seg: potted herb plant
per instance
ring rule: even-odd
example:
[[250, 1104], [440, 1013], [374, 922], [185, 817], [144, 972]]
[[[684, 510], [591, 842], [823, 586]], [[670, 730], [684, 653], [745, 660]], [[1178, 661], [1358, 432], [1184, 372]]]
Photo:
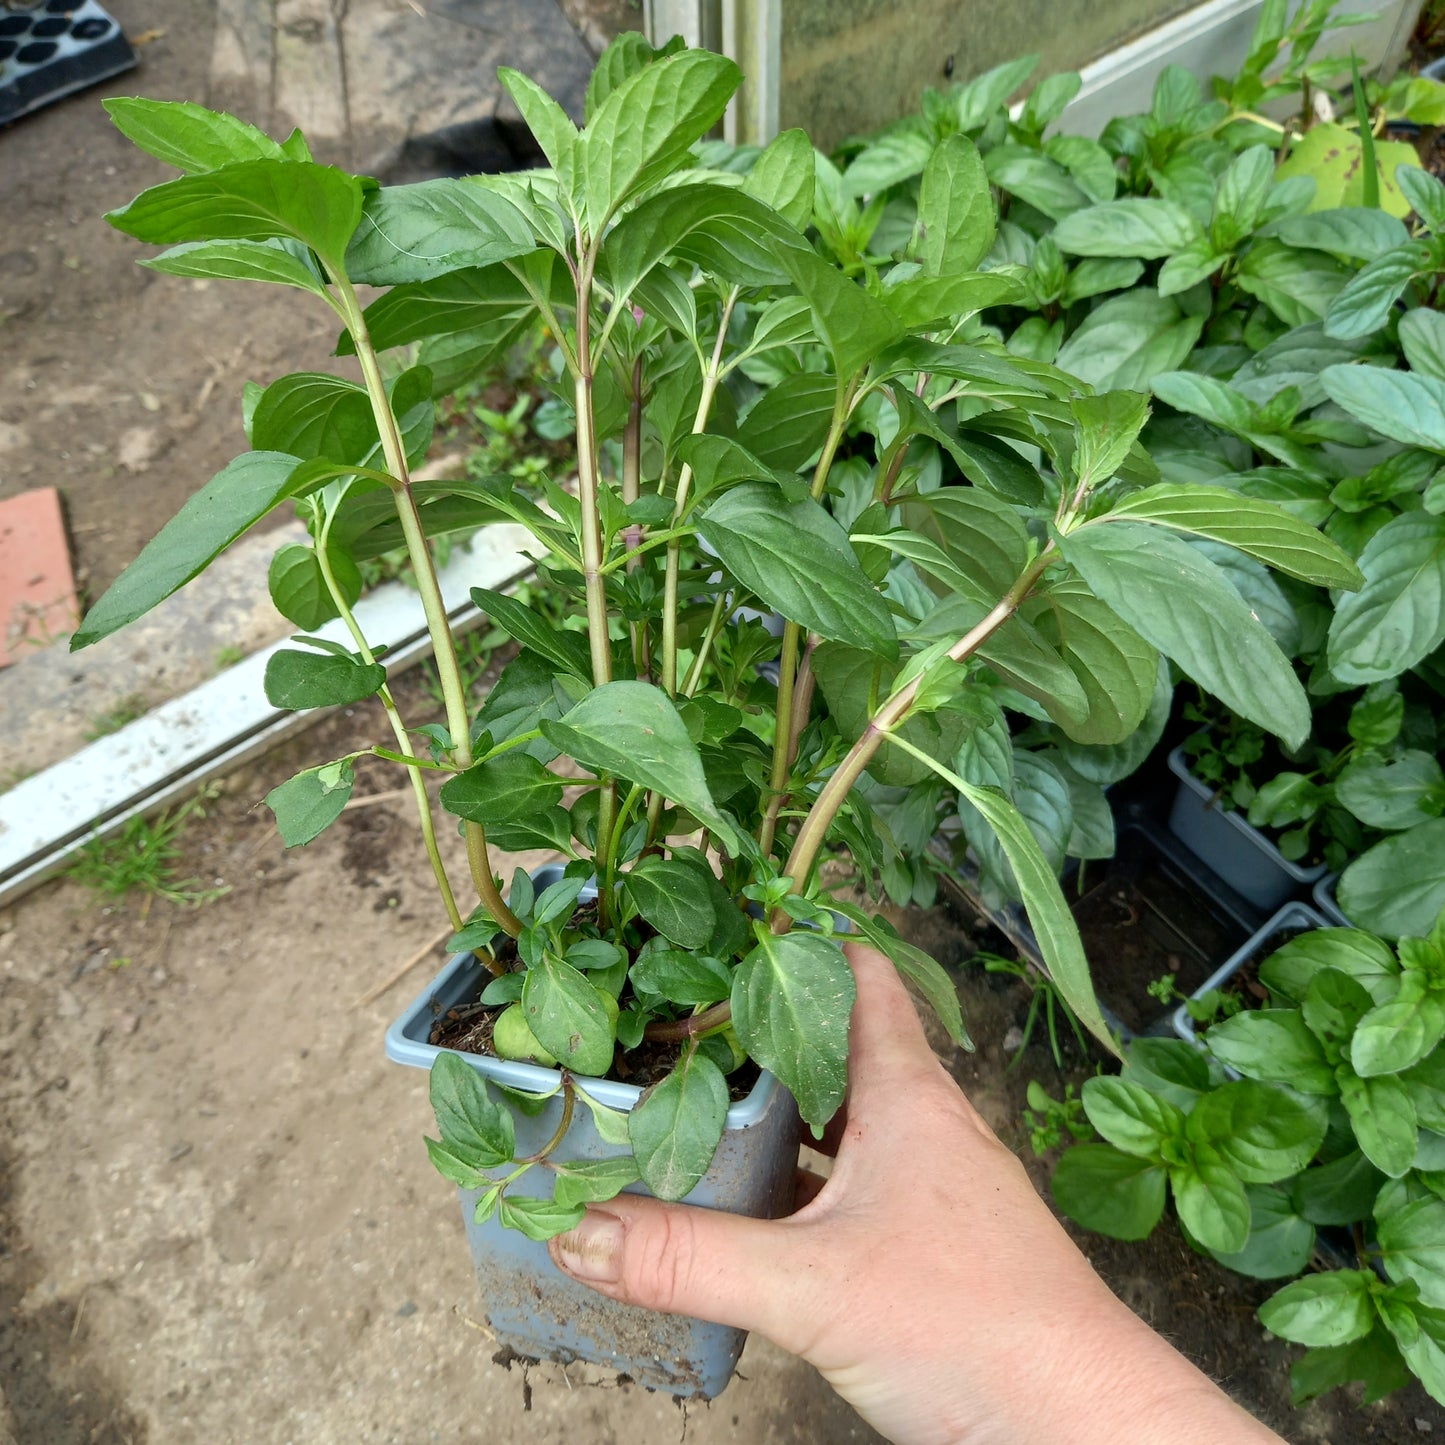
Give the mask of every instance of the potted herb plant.
[[[819, 253], [815, 152], [800, 131], [781, 135], [743, 173], [708, 169], [695, 149], [740, 80], [729, 60], [624, 36], [598, 63], [581, 131], [528, 79], [503, 76], [550, 164], [539, 172], [388, 187], [313, 162], [300, 135], [276, 143], [240, 121], [187, 104], [111, 101], [123, 132], [183, 172], [109, 217], [127, 235], [172, 247], [145, 263], [164, 272], [287, 284], [335, 313], [362, 382], [315, 374], [283, 377], [245, 399], [250, 450], [199, 491], [87, 615], [74, 645], [101, 638], [148, 610], [275, 506], [295, 504], [312, 540], [271, 573], [277, 605], [304, 630], [339, 616], [353, 646], [302, 640], [267, 667], [268, 696], [291, 709], [378, 699], [391, 739], [365, 751], [406, 772], [459, 954], [420, 1006], [488, 1011], [495, 1056], [410, 1040], [431, 1062], [435, 1165], [461, 1188], [472, 1223], [512, 1230], [521, 1262], [494, 1252], [478, 1268], [527, 1294], [530, 1315], [492, 1313], [521, 1353], [601, 1359], [682, 1394], [721, 1389], [738, 1341], [707, 1342], [693, 1322], [594, 1313], [581, 1327], [540, 1244], [622, 1187], [764, 1211], [783, 1207], [794, 1107], [818, 1131], [843, 1099], [853, 983], [833, 922], [840, 915], [892, 958], [962, 1038], [957, 998], [945, 973], [866, 910], [830, 893], [818, 869], [831, 847], [847, 847], [870, 878], [884, 857], [867, 784], [904, 767], [944, 779], [984, 822], [1016, 878], [1055, 984], [1081, 1021], [1107, 1042], [1080, 945], [1048, 860], [985, 747], [959, 772], [963, 739], [1006, 736], [1003, 696], [1091, 742], [1127, 740], [1149, 708], [1163, 654], [1242, 713], [1297, 744], [1309, 727], [1309, 706], [1291, 668], [1223, 571], [1181, 539], [1207, 536], [1311, 583], [1347, 588], [1359, 581], [1352, 561], [1311, 526], [1227, 490], [1164, 486], [1136, 441], [1149, 409], [1135, 392], [1092, 393], [1049, 365], [1012, 357], [972, 318], [1015, 281], [975, 269], [995, 241], [996, 208], [975, 148], [960, 134], [941, 139], [922, 168], [916, 229], [858, 277]], [[438, 394], [539, 322], [561, 350], [575, 412], [576, 478], [415, 480]], [[575, 625], [554, 626], [511, 597], [478, 591], [474, 599], [521, 648], [475, 714], [464, 694], [427, 540], [504, 519], [527, 527], [548, 583], [571, 600]], [[414, 729], [398, 713], [382, 661], [355, 624], [356, 562], [404, 541], [432, 635], [446, 721]], [[903, 458], [959, 402], [1026, 444], [1000, 482], [933, 486]], [[267, 796], [287, 844], [307, 844], [340, 814], [351, 787], [356, 753], [306, 769]], [[437, 774], [442, 808], [464, 833], [474, 908], [443, 863], [426, 778]], [[772, 1134], [779, 1152], [742, 1188], [718, 1180], [747, 1132]], [[496, 849], [544, 848], [563, 861], [560, 879], [497, 878]], [[747, 605], [782, 616], [781, 638], [733, 616]]]
[[[1260, 1320], [1270, 1332], [1309, 1348], [1291, 1369], [1296, 1404], [1352, 1380], [1363, 1380], [1368, 1400], [1379, 1399], [1414, 1378], [1445, 1405], [1445, 1292], [1437, 1262], [1445, 1243], [1445, 915], [1425, 936], [1403, 938], [1396, 947], [1362, 929], [1322, 928], [1300, 932], [1263, 960], [1259, 970], [1267, 1006], [1242, 1009], [1203, 1031], [1203, 1050], [1179, 1040], [1135, 1040], [1121, 1077], [1087, 1080], [1081, 1094], [1088, 1120], [1106, 1142], [1075, 1147], [1062, 1158], [1054, 1179], [1054, 1195], [1065, 1212], [1086, 1227], [1122, 1239], [1142, 1239], [1154, 1230], [1170, 1192], [1189, 1241], [1229, 1267], [1260, 1279], [1293, 1279], [1260, 1307]], [[1319, 1230], [1336, 1231], [1348, 1266], [1307, 1274]]]

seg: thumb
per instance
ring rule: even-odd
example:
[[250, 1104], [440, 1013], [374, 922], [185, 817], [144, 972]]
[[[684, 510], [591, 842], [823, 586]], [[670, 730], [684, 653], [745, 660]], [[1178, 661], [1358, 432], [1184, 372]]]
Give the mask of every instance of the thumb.
[[788, 1221], [762, 1221], [698, 1207], [665, 1203], [646, 1197], [622, 1194], [602, 1205], [591, 1205], [577, 1227], [548, 1241], [551, 1259], [562, 1272], [617, 1301], [665, 1312], [683, 1314], [742, 1329], [759, 1331], [786, 1348], [786, 1321], [797, 1313], [789, 1307], [797, 1290], [796, 1240]]

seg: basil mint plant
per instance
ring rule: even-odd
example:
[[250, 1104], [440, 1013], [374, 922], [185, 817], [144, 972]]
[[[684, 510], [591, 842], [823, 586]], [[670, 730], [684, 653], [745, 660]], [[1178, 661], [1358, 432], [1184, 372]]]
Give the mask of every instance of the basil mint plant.
[[[165, 273], [283, 284], [334, 315], [361, 382], [323, 374], [286, 375], [243, 400], [251, 449], [204, 486], [91, 610], [74, 642], [83, 647], [145, 613], [275, 507], [295, 506], [310, 540], [282, 551], [270, 573], [276, 603], [303, 633], [267, 667], [268, 697], [288, 709], [377, 701], [389, 738], [283, 781], [268, 797], [287, 844], [308, 844], [341, 813], [359, 756], [382, 758], [409, 776], [443, 909], [486, 969], [497, 1051], [556, 1064], [564, 1125], [546, 1149], [515, 1159], [509, 1100], [447, 1052], [433, 1068], [434, 1163], [507, 1223], [544, 1238], [638, 1177], [662, 1198], [684, 1197], [708, 1168], [728, 1112], [729, 1074], [748, 1058], [789, 1087], [807, 1124], [820, 1130], [842, 1102], [854, 984], [833, 925], [839, 916], [888, 954], [962, 1040], [957, 998], [944, 971], [867, 910], [828, 892], [818, 867], [832, 849], [849, 849], [869, 880], [897, 853], [876, 790], [938, 779], [969, 808], [969, 837], [1012, 871], [1060, 993], [1106, 1045], [1079, 938], [1046, 857], [1001, 765], [1013, 710], [1047, 720], [1066, 744], [1123, 746], [1151, 712], [1164, 658], [1288, 744], [1304, 741], [1311, 711], [1292, 668], [1231, 578], [1197, 540], [1318, 587], [1352, 588], [1360, 574], [1341, 548], [1279, 507], [1221, 487], [1165, 483], [1137, 440], [1150, 412], [1143, 394], [1091, 389], [1048, 363], [1012, 354], [974, 318], [1024, 286], [1018, 269], [979, 271], [999, 232], [989, 177], [965, 134], [944, 135], [923, 159], [915, 225], [883, 261], [836, 256], [826, 167], [798, 130], [743, 156], [698, 147], [741, 79], [731, 61], [630, 35], [605, 53], [591, 81], [581, 130], [529, 79], [502, 76], [550, 164], [533, 172], [390, 187], [313, 162], [299, 135], [277, 143], [238, 120], [183, 103], [111, 101], [113, 119], [141, 147], [182, 172], [109, 217], [122, 232], [169, 248], [144, 263]], [[438, 398], [540, 325], [560, 352], [577, 437], [574, 478], [416, 480]], [[507, 595], [477, 590], [473, 600], [520, 648], [477, 711], [467, 703], [429, 549], [430, 539], [505, 521], [528, 530], [538, 571], [571, 608], [561, 628]], [[402, 717], [375, 649], [355, 621], [360, 563], [404, 543], [415, 573], [445, 700], [445, 722], [416, 727]], [[553, 1200], [511, 1199], [507, 1187], [523, 1170], [546, 1169], [577, 1107], [634, 1157], [591, 1170], [557, 1163]], [[586, 1082], [664, 1045], [676, 1060], [626, 1117], [600, 1109]], [[538, 891], [519, 874], [504, 897], [496, 853], [544, 848], [565, 861], [564, 879]], [[425, 782], [441, 773], [440, 806], [466, 838], [467, 880], [449, 876]], [[933, 446], [974, 461], [946, 476], [927, 460]], [[350, 646], [305, 635], [339, 617]], [[777, 613], [781, 637], [746, 617]]]
[[[1203, 1051], [1181, 1041], [1136, 1040], [1121, 1077], [1086, 1081], [1081, 1096], [1090, 1123], [1109, 1142], [1075, 1147], [1061, 1160], [1053, 1184], [1064, 1212], [1085, 1226], [1122, 1239], [1144, 1238], [1161, 1219], [1168, 1191], [1190, 1242], [1241, 1273], [1268, 1280], [1301, 1275], [1260, 1307], [1260, 1319], [1274, 1334], [1309, 1347], [1291, 1370], [1296, 1403], [1351, 1380], [1364, 1380], [1368, 1399], [1380, 1398], [1416, 1376], [1438, 1402], [1445, 1396], [1445, 1129], [1445, 917], [1443, 913], [1425, 936], [1402, 938], [1396, 947], [1363, 930], [1327, 927], [1296, 936], [1262, 961], [1258, 977], [1269, 993], [1267, 1007], [1245, 1008], [1203, 1032]], [[1332, 1239], [1344, 1267], [1307, 1275], [1319, 1236]]]

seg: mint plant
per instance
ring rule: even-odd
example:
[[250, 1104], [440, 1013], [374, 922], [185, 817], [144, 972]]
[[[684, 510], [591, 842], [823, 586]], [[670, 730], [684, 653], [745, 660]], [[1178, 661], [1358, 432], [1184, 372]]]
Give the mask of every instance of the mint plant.
[[1263, 961], [1259, 977], [1270, 993], [1269, 1007], [1238, 1012], [1203, 1031], [1203, 1052], [1184, 1042], [1144, 1039], [1133, 1042], [1121, 1077], [1086, 1081], [1080, 1094], [1088, 1120], [1107, 1142], [1070, 1149], [1055, 1172], [1054, 1192], [1061, 1209], [1085, 1226], [1122, 1239], [1143, 1238], [1159, 1223], [1168, 1190], [1189, 1240], [1232, 1269], [1265, 1280], [1299, 1275], [1313, 1258], [1317, 1230], [1337, 1230], [1359, 1266], [1306, 1275], [1281, 1289], [1259, 1311], [1266, 1329], [1309, 1348], [1292, 1369], [1296, 1403], [1352, 1380], [1363, 1380], [1371, 1400], [1389, 1393], [1415, 1375], [1435, 1399], [1445, 1403], [1445, 1288], [1437, 1263], [1445, 1238], [1445, 914], [1425, 936], [1402, 938], [1397, 948], [1360, 929], [1326, 928], [1296, 936]]
[[[171, 248], [145, 263], [162, 272], [286, 284], [334, 313], [363, 382], [314, 373], [282, 377], [244, 398], [251, 449], [204, 487], [97, 603], [74, 640], [81, 647], [138, 618], [277, 505], [295, 505], [311, 538], [271, 569], [272, 596], [304, 634], [339, 617], [352, 645], [302, 635], [266, 669], [271, 702], [297, 710], [378, 698], [391, 740], [304, 770], [267, 797], [288, 845], [308, 844], [341, 813], [359, 756], [388, 760], [410, 777], [429, 858], [456, 940], [486, 965], [499, 1049], [556, 1062], [565, 1118], [590, 1101], [585, 1084], [642, 1044], [675, 1046], [677, 1063], [611, 1131], [630, 1143], [637, 1175], [662, 1198], [684, 1197], [708, 1167], [724, 1124], [728, 1075], [744, 1057], [777, 1075], [818, 1130], [843, 1099], [853, 982], [832, 923], [839, 914], [892, 958], [962, 1040], [957, 998], [943, 970], [864, 909], [828, 893], [817, 865], [843, 846], [870, 878], [899, 852], [872, 790], [939, 778], [1025, 899], [1054, 984], [1082, 1023], [1107, 1043], [1075, 925], [1013, 786], [1006, 707], [1046, 721], [1069, 746], [1126, 748], [1156, 702], [1164, 656], [1242, 714], [1298, 746], [1311, 724], [1304, 688], [1225, 570], [1190, 544], [1199, 537], [1314, 586], [1357, 586], [1353, 561], [1307, 522], [1223, 487], [1164, 484], [1137, 440], [1150, 412], [1142, 394], [1091, 390], [1047, 363], [1013, 355], [974, 318], [1022, 283], [978, 268], [998, 234], [988, 176], [961, 122], [922, 158], [916, 224], [887, 264], [829, 245], [840, 214], [812, 145], [796, 130], [728, 171], [701, 165], [696, 149], [741, 78], [731, 61], [627, 35], [606, 53], [590, 83], [583, 129], [526, 77], [502, 74], [550, 164], [530, 173], [387, 187], [313, 162], [300, 135], [276, 143], [238, 120], [183, 103], [111, 101], [112, 117], [135, 143], [183, 172], [109, 217], [127, 235]], [[577, 486], [504, 475], [417, 482], [437, 398], [538, 323], [554, 338], [571, 386]], [[555, 1152], [515, 1159], [507, 1103], [445, 1054], [432, 1075], [441, 1138], [432, 1156], [447, 1177], [481, 1191], [480, 1211], [543, 1238], [578, 1220], [583, 1201], [631, 1181], [626, 1167], [585, 1178], [560, 1163], [553, 1201], [511, 1197], [508, 1183]], [[520, 648], [478, 710], [468, 703], [427, 541], [505, 519], [531, 532], [539, 571], [571, 607], [562, 627], [515, 598], [477, 588], [474, 601]], [[404, 543], [434, 645], [445, 723], [410, 727], [354, 614], [360, 562]], [[504, 896], [495, 849], [544, 848], [566, 860], [564, 881], [538, 893], [519, 875]], [[423, 774], [442, 772], [441, 806], [464, 834], [474, 907], [444, 866]], [[945, 479], [925, 455], [935, 446], [980, 463]], [[781, 638], [738, 616], [746, 608], [780, 615]]]

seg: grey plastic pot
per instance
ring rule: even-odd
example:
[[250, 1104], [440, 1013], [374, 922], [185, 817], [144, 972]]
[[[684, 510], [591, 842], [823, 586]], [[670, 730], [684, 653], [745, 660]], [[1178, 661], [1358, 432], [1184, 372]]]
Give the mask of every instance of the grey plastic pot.
[[[1191, 999], [1198, 999], [1228, 982], [1243, 966], [1269, 949], [1272, 941], [1282, 933], [1292, 931], [1306, 931], [1329, 926], [1329, 921], [1307, 903], [1291, 902], [1280, 909], [1190, 995]], [[1186, 1005], [1181, 1004], [1172, 1015], [1173, 1029], [1179, 1037], [1189, 1042], [1198, 1042], [1196, 1031]]]
[[1287, 860], [1265, 835], [1250, 825], [1240, 813], [1221, 807], [1215, 794], [1189, 771], [1182, 748], [1175, 748], [1170, 754], [1167, 763], [1180, 782], [1169, 817], [1169, 829], [1215, 874], [1250, 903], [1265, 911], [1275, 909], [1322, 877], [1327, 870], [1324, 864], [1306, 868]]
[[[552, 1263], [545, 1245], [501, 1226], [495, 1217], [480, 1226], [473, 1221], [479, 1191], [460, 1189], [462, 1213], [487, 1322], [499, 1341], [520, 1355], [568, 1363], [581, 1360], [615, 1369], [645, 1386], [679, 1396], [713, 1398], [728, 1384], [746, 1338], [742, 1331], [681, 1316], [661, 1314], [611, 1301], [562, 1274]], [[779, 1217], [791, 1208], [800, 1128], [796, 1106], [787, 1089], [764, 1072], [747, 1098], [729, 1108], [723, 1138], [707, 1173], [686, 1202], [759, 1218]], [[395, 1062], [428, 1070], [441, 1049], [428, 1041], [435, 1019], [454, 1006], [475, 1001], [484, 982], [484, 970], [471, 954], [457, 955], [386, 1032], [386, 1054]], [[561, 1078], [557, 1069], [459, 1053], [481, 1076], [502, 1087], [539, 1095], [557, 1090]], [[567, 1137], [554, 1153], [558, 1161], [626, 1156], [628, 1149], [600, 1139], [590, 1110], [578, 1102]], [[561, 1122], [562, 1100], [558, 1093], [532, 1118], [515, 1110], [517, 1154], [539, 1151]], [[642, 1095], [638, 1087], [607, 1080], [577, 1079], [578, 1086], [599, 1103], [629, 1111]], [[551, 1172], [534, 1168], [508, 1192], [551, 1197]], [[533, 874], [539, 890], [561, 875], [559, 868]]]
[[1315, 906], [1331, 924], [1343, 927], [1355, 927], [1354, 923], [1350, 920], [1340, 907], [1335, 894], [1340, 875], [1332, 873], [1319, 880], [1311, 891]]

